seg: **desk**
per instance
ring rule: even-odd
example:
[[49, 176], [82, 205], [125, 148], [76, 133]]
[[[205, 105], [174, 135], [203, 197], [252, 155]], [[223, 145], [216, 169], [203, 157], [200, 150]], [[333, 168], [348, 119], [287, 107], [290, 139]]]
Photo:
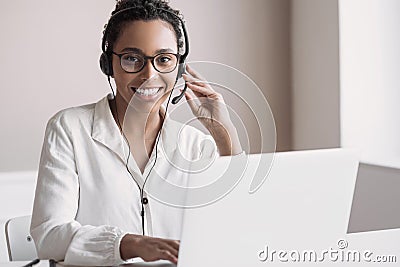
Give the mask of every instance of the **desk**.
[[[0, 267], [20, 267], [25, 265], [29, 263], [31, 261], [12, 261], [10, 262], [0, 262]], [[49, 261], [45, 260], [43, 260], [38, 263], [39, 264], [34, 265], [34, 267], [49, 267]]]
[[[165, 261], [161, 261], [157, 262], [148, 262], [150, 263], [143, 262], [139, 262], [130, 264], [120, 265], [122, 267], [172, 267], [176, 267], [176, 265]], [[0, 267], [20, 267], [25, 265], [29, 263], [29, 261], [13, 261], [11, 262], [0, 262]], [[41, 260], [37, 265], [34, 265], [34, 267], [49, 267], [49, 261], [45, 260]], [[56, 267], [66, 267], [66, 265], [63, 265], [57, 262]]]

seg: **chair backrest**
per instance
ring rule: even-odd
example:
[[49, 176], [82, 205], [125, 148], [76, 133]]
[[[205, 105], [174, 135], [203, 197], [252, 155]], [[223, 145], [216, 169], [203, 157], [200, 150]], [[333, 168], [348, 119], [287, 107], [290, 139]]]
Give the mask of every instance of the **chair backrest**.
[[24, 261], [31, 260], [37, 258], [37, 254], [35, 246], [32, 238], [30, 235], [30, 228], [31, 216], [22, 216], [13, 218], [7, 221], [5, 225], [5, 232], [9, 258], [10, 261]]

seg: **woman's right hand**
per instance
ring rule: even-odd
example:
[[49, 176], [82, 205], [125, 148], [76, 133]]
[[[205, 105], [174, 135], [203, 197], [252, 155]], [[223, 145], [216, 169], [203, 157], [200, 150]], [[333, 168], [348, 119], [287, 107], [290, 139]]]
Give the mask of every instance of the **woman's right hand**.
[[127, 260], [131, 258], [139, 257], [147, 262], [151, 261], [164, 260], [168, 260], [173, 263], [177, 264], [178, 259], [178, 255], [180, 242], [175, 240], [164, 239], [132, 234], [128, 234], [123, 237], [121, 241], [120, 248], [121, 257], [123, 260]]

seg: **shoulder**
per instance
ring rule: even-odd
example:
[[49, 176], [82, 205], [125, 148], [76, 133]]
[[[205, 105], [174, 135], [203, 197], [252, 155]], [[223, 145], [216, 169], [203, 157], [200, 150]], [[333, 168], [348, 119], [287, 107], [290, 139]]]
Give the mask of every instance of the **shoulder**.
[[96, 103], [89, 104], [65, 109], [58, 112], [49, 119], [47, 126], [47, 128], [57, 127], [61, 127], [66, 130], [78, 124], [84, 125], [93, 120], [94, 111]]
[[45, 137], [55, 133], [51, 136], [61, 135], [65, 135], [70, 138], [77, 138], [91, 136], [95, 125], [100, 125], [102, 126], [112, 120], [112, 115], [108, 103], [109, 95], [99, 100], [98, 102], [64, 109], [58, 112], [53, 116], [50, 119], [47, 123]]

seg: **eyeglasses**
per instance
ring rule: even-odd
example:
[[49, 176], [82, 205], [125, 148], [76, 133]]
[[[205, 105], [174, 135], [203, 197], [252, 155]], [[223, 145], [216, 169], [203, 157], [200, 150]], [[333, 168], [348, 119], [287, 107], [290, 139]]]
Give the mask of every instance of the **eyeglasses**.
[[160, 53], [154, 56], [147, 56], [133, 52], [129, 52], [118, 54], [112, 51], [112, 53], [120, 58], [120, 63], [121, 67], [125, 72], [130, 73], [137, 73], [141, 71], [146, 65], [149, 59], [150, 59], [154, 69], [161, 73], [169, 73], [175, 70], [179, 60], [180, 55], [172, 53]]

